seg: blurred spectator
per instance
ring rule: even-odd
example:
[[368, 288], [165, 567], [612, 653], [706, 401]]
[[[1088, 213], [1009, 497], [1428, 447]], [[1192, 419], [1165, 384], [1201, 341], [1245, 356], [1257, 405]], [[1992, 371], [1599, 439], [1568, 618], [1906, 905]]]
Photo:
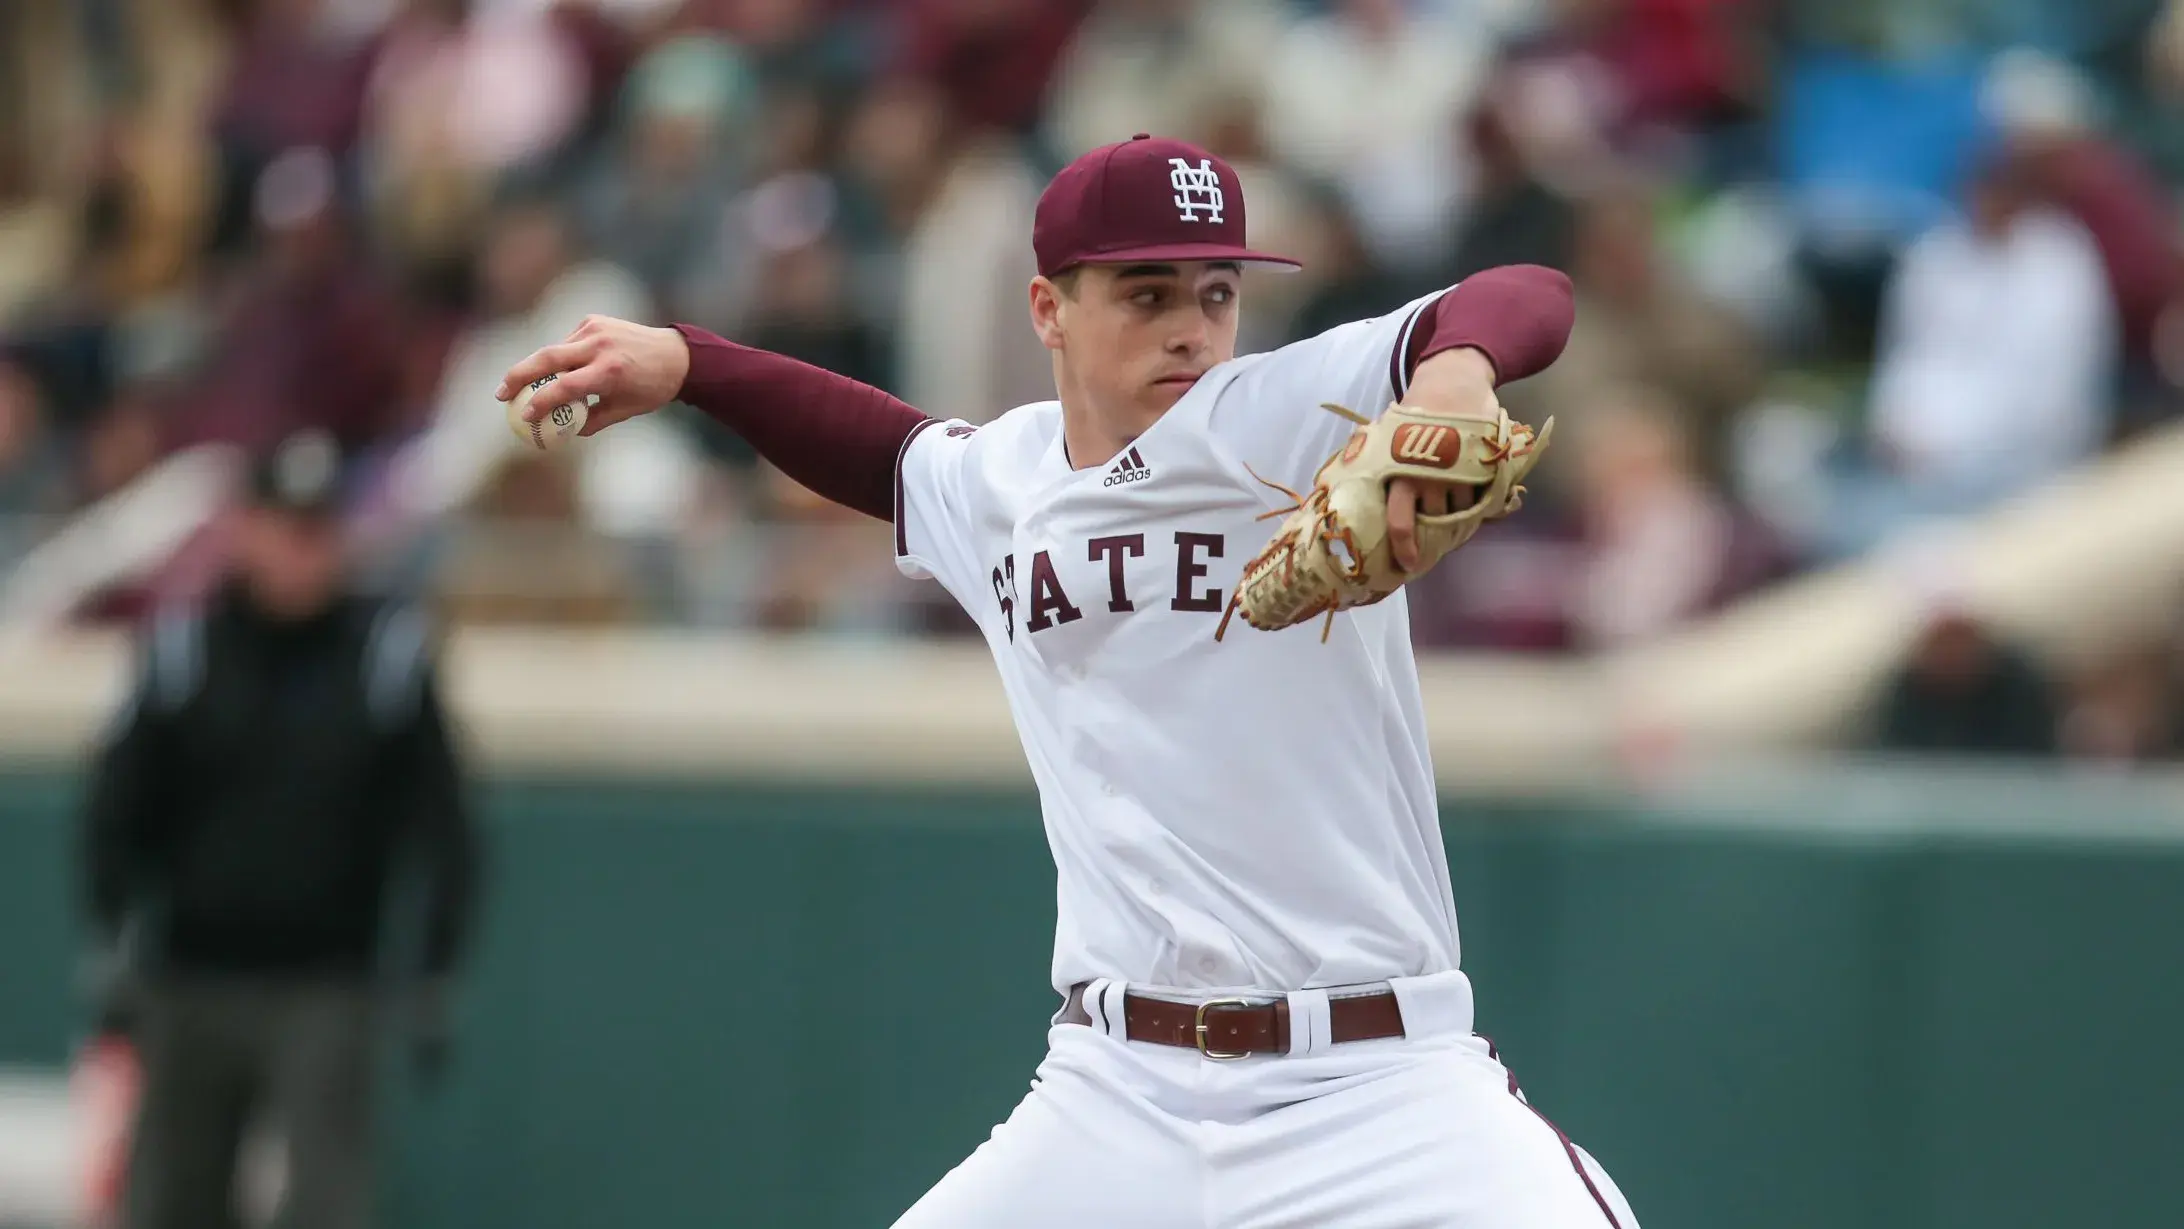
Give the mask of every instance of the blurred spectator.
[[1457, 151], [1445, 137], [1451, 118], [1465, 110], [1485, 79], [1491, 33], [1446, 15], [1413, 15], [1400, 0], [1335, 0], [1324, 14], [1309, 17], [1286, 30], [1263, 63], [1259, 93], [1266, 105], [1265, 127], [1277, 155], [1301, 173], [1339, 185], [1349, 197], [1377, 259], [1397, 263], [1436, 256], [1442, 221], [1469, 170], [1450, 163]]
[[767, 94], [816, 89], [832, 97], [847, 93], [872, 76], [881, 38], [861, 21], [844, 17], [845, 5], [835, 0], [686, 0], [671, 25], [677, 32], [710, 31], [730, 38], [742, 54], [749, 57]]
[[1564, 355], [1542, 375], [1512, 388], [1505, 401], [1540, 418], [1563, 407], [1596, 404], [1625, 386], [1640, 385], [1659, 389], [1689, 420], [1697, 445], [1700, 470], [1712, 479], [1723, 473], [1722, 438], [1728, 422], [1758, 394], [1766, 374], [1764, 353], [1741, 319], [1699, 292], [1658, 246], [1651, 191], [1627, 182], [1604, 187], [1580, 206], [1572, 273], [1577, 295], [1577, 321]]
[[818, 631], [842, 636], [903, 631], [910, 615], [902, 600], [911, 589], [894, 566], [893, 539], [888, 527], [818, 497], [770, 467], [763, 471], [769, 533], [761, 551], [766, 561], [756, 585], [755, 606], [750, 615], [758, 627], [776, 631]]
[[772, 94], [767, 100], [767, 109], [758, 122], [759, 138], [754, 144], [750, 155], [752, 179], [767, 178], [798, 172], [825, 173], [833, 156], [836, 98], [809, 87], [791, 87]]
[[1886, 685], [1872, 742], [1878, 750], [1911, 753], [2045, 757], [2058, 752], [2058, 705], [2052, 684], [2034, 657], [2005, 641], [1960, 603], [1943, 598], [1928, 611], [1906, 661]]
[[0, 215], [0, 327], [12, 325], [23, 348], [36, 350], [61, 417], [72, 421], [90, 414], [118, 374], [107, 369], [128, 346], [123, 339], [153, 317], [173, 314], [180, 300], [201, 291], [212, 268], [202, 257], [212, 222], [217, 174], [210, 145], [196, 128], [187, 84], [166, 86], [178, 96], [97, 117], [65, 182], [45, 205], [31, 203], [10, 221]]
[[117, 492], [148, 470], [160, 458], [162, 422], [151, 391], [131, 389], [116, 397], [88, 427], [81, 442], [79, 495], [84, 502], [96, 501]]
[[[470, 0], [519, 9], [529, 6], [540, 8], [561, 45], [574, 53], [581, 70], [581, 96], [586, 107], [580, 128], [566, 143], [575, 146], [588, 145], [599, 133], [607, 110], [605, 104], [614, 97], [640, 50], [667, 38], [677, 11], [670, 0], [552, 0], [539, 7], [526, 2], [510, 6], [506, 0]], [[360, 0], [374, 5], [386, 0]]]
[[432, 259], [469, 242], [499, 175], [540, 165], [577, 131], [586, 114], [592, 81], [584, 49], [569, 27], [545, 9], [465, 0], [410, 0], [387, 32], [364, 90], [363, 117], [374, 209], [398, 249], [421, 259]]
[[[661, 292], [664, 315], [733, 336], [745, 326], [761, 281], [764, 252], [846, 226], [851, 206], [841, 177], [829, 173], [829, 102], [809, 89], [793, 86], [766, 99], [763, 113], [737, 125], [747, 139], [741, 150], [722, 163], [721, 195], [703, 198], [693, 206], [691, 248]], [[861, 315], [876, 328], [892, 327], [895, 305], [889, 298], [860, 304]], [[873, 227], [860, 236], [880, 253], [893, 254], [901, 239], [866, 217]], [[891, 285], [890, 273], [878, 279], [881, 286]]]
[[[161, 524], [103, 542], [102, 552], [116, 555], [110, 570], [84, 592], [70, 595], [76, 619], [89, 623], [137, 623], [162, 603], [197, 601], [218, 579], [227, 562], [227, 527], [218, 514], [226, 501], [224, 488], [202, 492], [179, 508], [169, 506], [173, 491], [155, 492], [152, 502], [144, 502], [146, 484], [161, 471], [164, 415], [159, 384], [126, 385], [88, 426], [78, 444], [77, 499], [88, 506], [157, 508]], [[175, 543], [162, 554], [145, 555], [135, 539], [150, 535]]]
[[803, 241], [767, 253], [758, 282], [759, 296], [743, 339], [748, 344], [807, 362], [879, 389], [893, 385], [889, 340], [858, 316], [849, 300], [844, 253], [832, 235], [795, 236]]
[[2184, 3], [2179, 0], [2167, 0], [2149, 29], [2144, 47], [2149, 75], [2154, 81], [2171, 88], [2184, 87]]
[[337, 197], [333, 160], [323, 149], [291, 149], [267, 165], [254, 192], [254, 216], [261, 245], [240, 272], [203, 368], [182, 393], [166, 437], [171, 447], [213, 440], [260, 450], [305, 425], [324, 428], [348, 448], [361, 450], [408, 427], [415, 410], [398, 393], [404, 341], [403, 315], [391, 292], [358, 257]]
[[203, 248], [217, 220], [215, 151], [193, 135], [180, 131], [175, 119], [147, 111], [113, 127], [107, 135], [89, 218], [87, 262], [91, 284], [85, 290], [119, 313], [187, 290], [207, 271]]
[[1610, 651], [1647, 643], [1733, 601], [1786, 571], [1786, 554], [1759, 522], [1704, 480], [1688, 424], [1668, 396], [1640, 384], [1600, 391], [1598, 400], [1566, 408], [1557, 429], [1559, 463], [1537, 474], [1523, 515], [1496, 527], [1412, 585], [1415, 637], [1422, 646], [1489, 648], [1505, 651]]
[[[692, 268], [725, 231], [724, 204], [736, 195], [742, 172], [735, 151], [752, 140], [748, 71], [731, 44], [711, 36], [685, 35], [654, 47], [637, 65], [624, 85], [616, 130], [596, 164], [587, 169], [575, 192], [583, 234], [592, 251], [639, 276], [672, 317], [712, 324], [690, 312], [679, 293]], [[705, 270], [712, 277], [729, 271], [714, 263]]]
[[[1048, 139], [1055, 156], [1066, 159], [1141, 131], [1207, 144], [1213, 139], [1210, 122], [1227, 99], [1239, 99], [1254, 112], [1263, 106], [1260, 67], [1283, 29], [1280, 9], [1250, 0], [1111, 0], [1097, 7], [1071, 43], [1057, 71], [1048, 106]], [[1247, 182], [1247, 196], [1256, 209], [1260, 198]], [[1233, 162], [1232, 152], [1215, 149]]]
[[[1250, 241], [1265, 251], [1308, 253], [1318, 239], [1318, 225], [1308, 184], [1275, 158], [1266, 144], [1260, 108], [1247, 94], [1227, 94], [1210, 99], [1205, 114], [1206, 148], [1228, 161], [1239, 177], [1249, 206]], [[1246, 269], [1245, 289], [1252, 305], [1239, 324], [1238, 353], [1255, 353], [1276, 347], [1291, 334], [1291, 320], [1323, 280], [1322, 273], [1309, 262], [1300, 270]], [[1400, 295], [1363, 314], [1369, 316], [1395, 309], [1407, 300]]]
[[1588, 563], [1581, 519], [1570, 508], [1577, 501], [1563, 489], [1574, 485], [1572, 465], [1543, 466], [1527, 484], [1526, 506], [1520, 515], [1497, 523], [1426, 574], [1404, 586], [1410, 595], [1413, 641], [1422, 649], [1467, 649], [1500, 652], [1562, 653], [1574, 650], [1578, 631], [1572, 615], [1578, 608]]
[[67, 0], [21, 0], [0, 7], [0, 324], [9, 320], [17, 306], [62, 273], [78, 220], [85, 167], [98, 117], [93, 107], [93, 71]]
[[[676, 567], [688, 590], [678, 596], [707, 624], [753, 620], [774, 630], [869, 629], [890, 625], [889, 607], [902, 587], [894, 581], [891, 537], [860, 514], [831, 505], [764, 465], [738, 436], [706, 417], [693, 424], [711, 456], [733, 468], [735, 479], [712, 473], [693, 512], [693, 537]], [[890, 338], [861, 314], [849, 296], [846, 255], [836, 235], [820, 230], [831, 220], [832, 209], [807, 207], [832, 189], [815, 176], [785, 176], [762, 188], [748, 204], [752, 246], [758, 249], [754, 302], [736, 339], [883, 388], [892, 385], [895, 352]], [[731, 519], [740, 514], [760, 519], [767, 537], [755, 545], [738, 533]]]
[[957, 137], [958, 127], [941, 92], [933, 84], [909, 77], [896, 77], [877, 82], [858, 99], [855, 109], [845, 123], [840, 154], [840, 171], [859, 193], [871, 197], [872, 226], [897, 235], [907, 233], [929, 201], [945, 169], [944, 151]]
[[1640, 386], [1617, 391], [1604, 403], [1581, 407], [1571, 418], [1575, 487], [1579, 491], [1583, 560], [1570, 615], [1575, 645], [1587, 649], [1613, 649], [1654, 639], [1700, 613], [1715, 608], [1765, 578], [1773, 561], [1760, 533], [1701, 478], [1687, 429], [1666, 397]]
[[2100, 250], [2121, 347], [2122, 371], [2120, 414], [2130, 426], [2142, 425], [2175, 409], [2184, 390], [2184, 361], [2164, 365], [2160, 352], [2164, 314], [2184, 312], [2184, 240], [2173, 195], [2141, 156], [2092, 127], [2095, 107], [2090, 84], [2069, 65], [2028, 53], [2012, 53], [2001, 57], [1989, 74], [1988, 108], [2005, 135], [2007, 152], [2033, 198], [2077, 220]]
[[1053, 396], [1051, 359], [1030, 329], [1025, 296], [1037, 268], [1029, 240], [1034, 208], [1044, 182], [1008, 138], [943, 123], [936, 151], [942, 176], [904, 241], [899, 356], [903, 398], [930, 415], [984, 422], [1014, 406]]
[[2122, 119], [2120, 134], [2145, 153], [2169, 183], [2184, 180], [2184, 69], [2184, 0], [2167, 0], [2136, 49], [2143, 56], [2142, 62], [2134, 65], [2139, 78], [2130, 92], [2140, 105]]
[[326, 0], [259, 0], [229, 7], [234, 25], [233, 53], [212, 126], [221, 156], [223, 205], [216, 240], [223, 249], [245, 242], [249, 234], [257, 184], [270, 162], [299, 147], [322, 150], [342, 168], [354, 150], [361, 130], [367, 76], [372, 67], [373, 31], [346, 22], [341, 7]]
[[38, 523], [39, 518], [55, 516], [65, 511], [70, 493], [68, 465], [48, 420], [42, 392], [28, 371], [0, 357], [0, 575], [17, 562], [47, 527]]
[[1297, 311], [1288, 331], [1292, 340], [1311, 337], [1348, 322], [1378, 316], [1397, 309], [1414, 298], [1433, 289], [1406, 279], [1373, 259], [1354, 216], [1340, 196], [1331, 192], [1320, 193], [1310, 243], [1294, 250], [1311, 253], [1305, 264], [1317, 285]]
[[[561, 211], [540, 201], [514, 202], [494, 217], [480, 261], [478, 318], [455, 343], [439, 388], [431, 424], [395, 464], [388, 511], [399, 524], [422, 525], [471, 502], [521, 447], [491, 394], [508, 368], [535, 350], [562, 340], [590, 313], [647, 321], [655, 315], [641, 283], [617, 265], [580, 255]], [[582, 524], [612, 536], [640, 537], [672, 532], [691, 502], [698, 461], [672, 417], [648, 416], [635, 431], [602, 433], [573, 454]]]
[[1664, 146], [1750, 117], [1759, 101], [1764, 69], [1753, 34], [1754, 7], [1739, 0], [1558, 0], [1559, 23], [1550, 39], [1526, 49], [1530, 59], [1561, 58], [1594, 83], [1588, 93], [1594, 102], [1596, 123], [1617, 147], [1655, 157], [1678, 155]]
[[929, 84], [905, 77], [879, 82], [863, 94], [844, 123], [834, 174], [839, 194], [841, 236], [853, 259], [862, 309], [892, 326], [902, 312], [902, 246], [941, 184], [947, 169], [943, 144], [952, 139], [950, 122], [941, 93]]
[[87, 914], [96, 949], [107, 957], [106, 1014], [124, 1019], [142, 1057], [143, 1089], [128, 1165], [125, 1223], [137, 1229], [228, 1224], [239, 1153], [247, 1132], [262, 1119], [276, 1124], [288, 1165], [282, 1223], [359, 1229], [373, 1222], [375, 1061], [380, 1030], [392, 1025], [430, 1072], [445, 1055], [447, 986], [466, 945], [478, 857], [455, 750], [441, 710], [431, 634], [418, 611], [371, 601], [348, 590], [334, 521], [342, 474], [331, 438], [306, 434], [286, 443], [255, 468], [232, 575], [203, 609], [168, 608], [141, 641], [138, 682], [98, 757], [83, 817]]
[[451, 622], [458, 625], [605, 626], [624, 624], [641, 614], [662, 615], [665, 609], [644, 610], [646, 576], [640, 576], [628, 555], [582, 529], [576, 470], [568, 457], [520, 456], [494, 470], [469, 502], [466, 519], [450, 527], [429, 582]]
[[[31, 372], [0, 354], [0, 516], [59, 512], [68, 492], [67, 464], [48, 421], [43, 392]], [[5, 550], [0, 550], [0, 558], [12, 557]]]
[[1479, 271], [1501, 265], [1531, 263], [1566, 270], [1571, 266], [1575, 243], [1576, 210], [1562, 192], [1548, 185], [1536, 171], [1529, 123], [1519, 107], [1498, 88], [1489, 87], [1470, 110], [1455, 134], [1469, 141], [1475, 170], [1470, 193], [1439, 281], [1448, 285]]
[[1911, 246], [1890, 282], [1869, 404], [1869, 460], [1851, 460], [1838, 475], [1824, 523], [1812, 532], [1821, 553], [1838, 558], [1871, 547], [1920, 518], [1965, 514], [2045, 481], [2091, 454], [2105, 439], [2116, 361], [2114, 316], [2098, 248], [2077, 222], [2036, 202], [2021, 163], [1998, 158], [1971, 185], [1967, 218], [1940, 226]]
[[[13, 203], [33, 196], [35, 188], [50, 185], [50, 162], [73, 152], [69, 144], [39, 141], [37, 108], [85, 87], [80, 41], [68, 18], [68, 6], [58, 0], [25, 0], [0, 10], [0, 203]], [[66, 83], [62, 91], [50, 88], [56, 78]]]
[[[1932, 34], [1945, 42], [1878, 50], [1868, 43], [1917, 42], [1915, 24], [1892, 21], [1894, 4], [1860, 3], [1879, 27], [1841, 48], [1789, 45], [1769, 129], [1773, 167], [1796, 237], [1797, 269], [1818, 296], [1824, 339], [1835, 360], [1861, 364], [1871, 358], [1886, 277], [1904, 247], [1951, 214], [1985, 127], [1978, 104], [1981, 75], [1974, 54], [1943, 51], [1964, 34], [1940, 22]], [[1798, 13], [1830, 11], [1842, 0], [1797, 4]]]
[[[126, 384], [88, 426], [79, 443], [76, 495], [103, 519], [117, 515], [129, 527], [118, 533], [113, 522], [74, 549], [91, 548], [100, 556], [80, 581], [64, 581], [65, 589], [51, 596], [79, 620], [90, 623], [137, 623], [162, 604], [197, 601], [217, 582], [228, 561], [228, 525], [221, 517], [232, 483], [224, 466], [201, 454], [186, 459], [162, 457], [164, 388], [156, 382]], [[214, 445], [205, 451], [219, 454], [227, 445]]]
[[1052, 74], [1080, 23], [1093, 7], [1093, 0], [901, 0], [894, 8], [904, 27], [901, 56], [895, 70], [926, 80], [944, 93], [949, 111], [969, 129], [1025, 136], [1035, 131]]

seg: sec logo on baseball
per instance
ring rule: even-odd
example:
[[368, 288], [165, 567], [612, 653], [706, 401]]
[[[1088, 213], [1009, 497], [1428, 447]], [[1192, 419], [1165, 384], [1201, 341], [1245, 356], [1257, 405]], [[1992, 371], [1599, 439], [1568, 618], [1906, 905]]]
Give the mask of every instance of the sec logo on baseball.
[[578, 437], [588, 421], [590, 406], [598, 403], [595, 395], [582, 402], [570, 402], [559, 405], [535, 422], [526, 420], [526, 411], [540, 391], [559, 379], [558, 375], [548, 375], [527, 385], [507, 403], [507, 419], [511, 430], [519, 440], [540, 451], [555, 451]]

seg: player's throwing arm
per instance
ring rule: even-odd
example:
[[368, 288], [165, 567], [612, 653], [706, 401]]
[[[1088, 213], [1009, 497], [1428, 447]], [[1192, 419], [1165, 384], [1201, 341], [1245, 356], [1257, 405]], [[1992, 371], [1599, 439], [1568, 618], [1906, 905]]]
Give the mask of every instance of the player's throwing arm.
[[588, 404], [583, 437], [682, 399], [739, 433], [759, 454], [805, 487], [833, 501], [884, 520], [892, 517], [895, 462], [905, 441], [926, 416], [877, 389], [786, 357], [736, 344], [690, 326], [654, 327], [593, 315], [561, 342], [535, 352], [507, 372], [494, 395], [511, 406], [521, 391], [542, 380], [552, 379], [529, 398], [520, 416], [526, 423], [546, 420], [563, 404]]

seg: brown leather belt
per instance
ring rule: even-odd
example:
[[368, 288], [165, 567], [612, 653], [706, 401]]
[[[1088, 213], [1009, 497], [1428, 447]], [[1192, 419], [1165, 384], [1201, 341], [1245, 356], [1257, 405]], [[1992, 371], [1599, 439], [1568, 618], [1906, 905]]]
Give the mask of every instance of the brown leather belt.
[[[1290, 1008], [1285, 997], [1266, 1001], [1226, 998], [1194, 1003], [1177, 1002], [1124, 994], [1125, 1033], [1129, 1040], [1198, 1050], [1209, 1059], [1234, 1059], [1256, 1054], [1286, 1054], [1290, 1047]], [[1329, 999], [1330, 1041], [1337, 1043], [1398, 1037], [1405, 1035], [1399, 1002], [1391, 990]], [[1070, 991], [1061, 1019], [1065, 1023], [1090, 1026], [1095, 1023], [1083, 1000], [1083, 984]]]

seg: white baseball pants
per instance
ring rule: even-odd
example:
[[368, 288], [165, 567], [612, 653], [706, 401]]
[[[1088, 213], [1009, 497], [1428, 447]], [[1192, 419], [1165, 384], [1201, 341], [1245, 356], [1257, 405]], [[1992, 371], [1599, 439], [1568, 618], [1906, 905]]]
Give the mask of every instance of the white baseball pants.
[[[1487, 1042], [1473, 1035], [1469, 980], [1454, 972], [1395, 981], [1407, 1036], [1228, 1061], [1208, 1060], [1193, 1050], [1125, 1041], [1096, 1027], [1057, 1023], [1029, 1094], [991, 1137], [897, 1221], [897, 1229], [1014, 1229], [1037, 1224], [1123, 1225], [1155, 1229], [1638, 1229], [1628, 1205], [1601, 1167], [1526, 1103]], [[1292, 996], [1292, 1019], [1311, 1009]], [[1086, 993], [1089, 1001], [1111, 984], [1096, 982]]]

